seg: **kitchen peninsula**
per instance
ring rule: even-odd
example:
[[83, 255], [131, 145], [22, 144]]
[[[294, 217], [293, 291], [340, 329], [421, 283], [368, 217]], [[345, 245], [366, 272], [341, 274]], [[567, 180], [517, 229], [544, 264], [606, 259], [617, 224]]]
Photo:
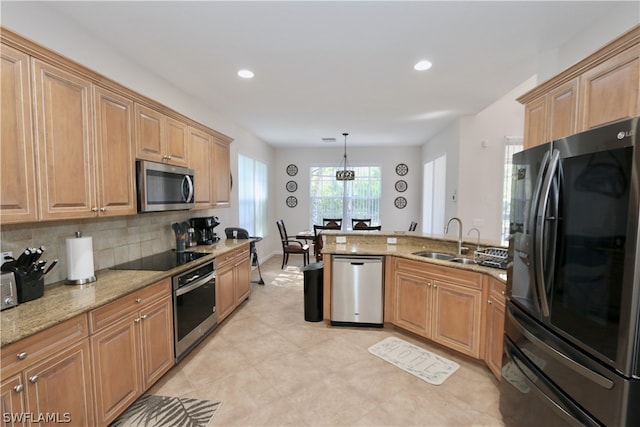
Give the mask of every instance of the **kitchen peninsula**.
[[324, 264], [323, 319], [329, 323], [331, 315], [331, 299], [332, 255], [364, 256], [369, 255], [384, 255], [384, 325], [397, 327], [479, 360], [483, 360], [499, 379], [501, 362], [505, 296], [506, 271], [469, 262], [473, 259], [476, 243], [463, 242], [463, 246], [470, 248], [467, 255], [460, 256], [469, 261], [461, 262], [417, 255], [419, 253], [457, 254], [458, 241], [414, 232], [358, 232], [324, 231], [325, 241], [323, 249]]

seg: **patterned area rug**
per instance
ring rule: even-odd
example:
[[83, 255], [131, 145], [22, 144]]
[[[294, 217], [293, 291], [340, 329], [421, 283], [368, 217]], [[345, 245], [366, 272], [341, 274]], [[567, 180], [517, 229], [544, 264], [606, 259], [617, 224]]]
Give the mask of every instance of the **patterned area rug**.
[[299, 267], [293, 266], [286, 266], [282, 273], [279, 274], [270, 284], [275, 286], [288, 287], [298, 287], [302, 288], [304, 285], [304, 276], [302, 272]]
[[393, 337], [389, 337], [369, 348], [369, 352], [374, 355], [433, 385], [440, 385], [452, 374], [459, 368], [458, 364], [398, 338]]
[[109, 427], [204, 427], [208, 426], [214, 415], [223, 403], [204, 400], [188, 398], [170, 397], [154, 395], [143, 395], [112, 423]]

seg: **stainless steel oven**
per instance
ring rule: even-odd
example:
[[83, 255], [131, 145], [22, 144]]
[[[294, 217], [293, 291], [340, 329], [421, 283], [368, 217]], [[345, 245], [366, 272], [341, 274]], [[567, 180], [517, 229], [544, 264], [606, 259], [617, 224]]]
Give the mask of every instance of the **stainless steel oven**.
[[217, 325], [216, 297], [215, 288], [215, 259], [192, 269], [172, 277], [173, 293], [175, 352], [176, 362], [182, 359], [188, 352], [205, 338]]

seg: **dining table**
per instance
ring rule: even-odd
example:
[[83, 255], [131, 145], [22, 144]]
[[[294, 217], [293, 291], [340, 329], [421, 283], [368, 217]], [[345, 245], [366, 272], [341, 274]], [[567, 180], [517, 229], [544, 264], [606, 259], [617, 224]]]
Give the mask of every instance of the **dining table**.
[[314, 230], [304, 230], [297, 233], [296, 232], [295, 238], [299, 240], [303, 240], [306, 242], [315, 240]]

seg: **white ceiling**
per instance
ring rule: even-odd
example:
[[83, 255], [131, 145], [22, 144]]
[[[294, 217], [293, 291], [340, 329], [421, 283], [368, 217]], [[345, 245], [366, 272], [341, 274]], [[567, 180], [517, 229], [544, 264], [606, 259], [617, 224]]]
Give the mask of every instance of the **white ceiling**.
[[[349, 132], [348, 145], [420, 145], [461, 115], [476, 113], [534, 74], [539, 54], [562, 44], [607, 12], [615, 4], [609, 1], [531, 2], [340, 1], [238, 2], [207, 1], [173, 2], [54, 2], [48, 3], [135, 62], [155, 73], [274, 146], [323, 146], [322, 138], [335, 137], [339, 146], [343, 143], [342, 132]], [[413, 70], [413, 64], [424, 57], [433, 62], [433, 67], [424, 73]], [[241, 67], [255, 71], [255, 79], [245, 81], [235, 74]]]

